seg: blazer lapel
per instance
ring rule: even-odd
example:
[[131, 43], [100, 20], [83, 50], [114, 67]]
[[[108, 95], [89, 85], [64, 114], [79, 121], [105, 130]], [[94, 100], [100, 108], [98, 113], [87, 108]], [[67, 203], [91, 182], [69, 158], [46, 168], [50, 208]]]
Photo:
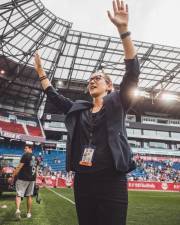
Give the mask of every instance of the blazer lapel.
[[75, 101], [73, 105], [70, 109], [67, 114], [69, 115], [69, 114], [73, 112], [82, 110], [91, 108], [93, 105], [91, 102], [80, 100], [76, 101]]

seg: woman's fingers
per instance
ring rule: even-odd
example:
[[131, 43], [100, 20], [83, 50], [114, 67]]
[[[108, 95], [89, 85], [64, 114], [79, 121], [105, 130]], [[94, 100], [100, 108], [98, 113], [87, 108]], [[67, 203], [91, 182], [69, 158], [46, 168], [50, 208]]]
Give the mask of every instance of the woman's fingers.
[[117, 4], [116, 8], [119, 10], [125, 10], [125, 6], [124, 1], [116, 0], [116, 6]]
[[113, 18], [110, 12], [111, 11], [107, 11], [109, 19], [113, 22]]
[[37, 67], [40, 67], [41, 65], [41, 59], [37, 50], [35, 53], [35, 62]]
[[119, 11], [121, 9], [121, 5], [119, 0], [116, 0], [117, 6]]
[[[121, 1], [121, 6], [120, 10], [124, 10], [124, 1]], [[118, 1], [120, 0], [116, 0]]]
[[126, 11], [128, 14], [129, 9], [128, 11], [128, 4], [126, 4]]
[[115, 1], [113, 0], [113, 6], [114, 14], [116, 14], [118, 10], [118, 8]]

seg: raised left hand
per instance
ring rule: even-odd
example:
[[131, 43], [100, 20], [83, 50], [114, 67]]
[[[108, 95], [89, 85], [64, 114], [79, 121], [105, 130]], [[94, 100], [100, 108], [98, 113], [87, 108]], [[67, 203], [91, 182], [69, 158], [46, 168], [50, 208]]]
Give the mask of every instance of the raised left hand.
[[34, 61], [34, 65], [35, 69], [37, 72], [38, 73], [42, 71], [43, 70], [42, 65], [42, 61], [40, 56], [38, 52], [38, 51], [35, 52]]

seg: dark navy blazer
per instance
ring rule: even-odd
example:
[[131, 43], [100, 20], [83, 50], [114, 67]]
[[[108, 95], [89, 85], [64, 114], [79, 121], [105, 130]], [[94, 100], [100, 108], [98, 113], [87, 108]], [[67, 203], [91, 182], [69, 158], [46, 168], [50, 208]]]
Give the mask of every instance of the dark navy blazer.
[[[125, 119], [127, 111], [131, 106], [133, 102], [133, 90], [137, 87], [138, 79], [140, 73], [139, 64], [137, 56], [133, 59], [125, 60], [125, 65], [126, 71], [122, 81], [120, 85], [120, 91], [114, 91], [106, 96], [104, 98], [104, 105], [106, 112], [107, 123], [108, 143], [112, 153], [115, 169], [120, 172], [125, 173], [129, 172], [135, 168], [135, 165], [132, 159], [132, 152], [130, 147], [128, 143], [126, 130], [125, 125]], [[71, 156], [72, 151], [78, 147], [76, 146], [72, 146], [72, 142], [78, 115], [81, 111], [92, 108], [93, 104], [87, 101], [79, 100], [74, 102], [69, 99], [64, 97], [63, 95], [59, 95], [53, 87], [49, 86], [45, 91], [48, 97], [55, 106], [66, 114], [65, 124], [68, 131], [66, 167], [67, 171], [73, 170], [71, 165], [72, 161]]]

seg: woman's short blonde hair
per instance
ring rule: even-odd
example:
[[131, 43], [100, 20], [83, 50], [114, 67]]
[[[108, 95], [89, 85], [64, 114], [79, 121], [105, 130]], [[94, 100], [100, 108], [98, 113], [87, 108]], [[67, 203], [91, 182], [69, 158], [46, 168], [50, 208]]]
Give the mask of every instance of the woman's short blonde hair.
[[102, 72], [102, 73], [106, 82], [108, 83], [106, 84], [111, 84], [112, 86], [112, 90], [110, 90], [109, 89], [108, 94], [112, 92], [114, 89], [112, 81], [110, 76], [103, 71]]

